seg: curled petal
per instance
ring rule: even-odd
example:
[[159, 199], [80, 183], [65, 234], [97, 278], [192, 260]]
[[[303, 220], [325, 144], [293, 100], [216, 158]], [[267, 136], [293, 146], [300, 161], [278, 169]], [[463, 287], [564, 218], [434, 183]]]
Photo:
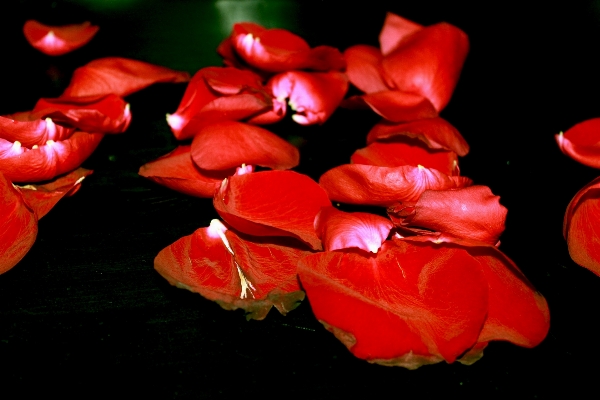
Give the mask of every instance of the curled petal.
[[42, 145], [49, 140], [57, 141], [67, 139], [75, 132], [75, 128], [55, 124], [51, 118], [42, 119], [31, 116], [31, 112], [23, 112], [10, 115], [0, 116], [0, 138], [4, 139], [10, 142], [19, 141], [23, 146], [28, 147], [36, 145]]
[[363, 45], [356, 45], [344, 50], [344, 56], [347, 64], [346, 73], [350, 82], [359, 89], [366, 93], [371, 93], [390, 90], [382, 78], [381, 62], [382, 58], [381, 51], [373, 46]]
[[213, 220], [210, 227], [199, 229], [190, 236], [185, 236], [161, 251], [155, 259], [154, 264], [156, 270], [173, 285], [199, 293], [205, 298], [215, 301], [222, 307], [229, 310], [240, 308], [246, 310], [248, 319], [264, 319], [273, 305], [284, 315], [295, 308], [304, 297], [296, 278], [296, 260], [309, 252], [289, 246], [285, 243], [272, 243], [243, 239], [225, 227], [218, 220]]
[[151, 180], [159, 184], [182, 193], [197, 197], [208, 198], [212, 198], [223, 180], [233, 173], [230, 171], [218, 171], [207, 175], [198, 169], [195, 165], [191, 157], [191, 146], [180, 146], [171, 152], [159, 158], [141, 166], [138, 173], [142, 176]]
[[442, 249], [429, 245], [419, 245], [398, 241], [386, 241], [376, 256], [364, 257], [358, 254], [338, 252], [327, 252], [310, 255], [300, 261], [298, 271], [301, 282], [309, 298], [315, 316], [345, 344], [354, 355], [367, 361], [388, 365], [397, 365], [413, 369], [425, 364], [442, 361], [453, 362], [476, 343], [485, 320], [488, 307], [488, 286], [479, 264], [462, 249]]
[[155, 83], [164, 82], [176, 83], [189, 81], [191, 76], [186, 72], [178, 71], [136, 60], [117, 57], [109, 57], [94, 60], [87, 64], [76, 69], [70, 82], [61, 97], [71, 97], [104, 96], [112, 93], [118, 96], [124, 97], [149, 86]]
[[407, 136], [421, 140], [429, 147], [433, 149], [444, 149], [453, 151], [460, 156], [465, 156], [469, 150], [469, 146], [458, 130], [444, 119], [437, 117], [412, 121], [405, 123], [395, 124], [387, 121], [383, 121], [375, 125], [367, 135], [367, 143], [370, 144], [379, 140], [395, 140], [399, 138]]
[[50, 140], [44, 145], [30, 148], [22, 147], [18, 141], [13, 143], [0, 139], [0, 171], [9, 179], [14, 182], [35, 182], [49, 180], [57, 176], [73, 170], [80, 166], [83, 161], [89, 157], [99, 144], [104, 135], [95, 133], [94, 134], [77, 131], [69, 139], [56, 142]]
[[103, 96], [81, 97], [46, 99], [40, 99], [37, 103], [32, 112], [32, 116], [43, 118], [51, 118], [55, 121], [75, 127], [86, 132], [101, 133], [123, 133], [127, 128], [131, 120], [131, 113], [128, 104], [120, 97], [113, 94]]
[[234, 168], [244, 164], [258, 165], [264, 167], [275, 169], [291, 169], [299, 164], [299, 152], [297, 148], [269, 131], [255, 126], [233, 121], [224, 121], [209, 125], [199, 131], [193, 140], [191, 154], [194, 161], [199, 168], [206, 170], [224, 170]]
[[84, 178], [92, 174], [93, 171], [82, 168], [78, 169], [49, 183], [38, 185], [33, 185], [19, 186], [18, 188], [26, 202], [34, 211], [38, 220], [44, 216], [57, 204], [59, 200], [66, 196], [70, 196], [76, 193], [79, 189]]
[[77, 49], [88, 43], [98, 31], [100, 27], [92, 25], [89, 21], [80, 24], [76, 24], [60, 26], [48, 26], [40, 23], [34, 20], [27, 20], [23, 27], [23, 31], [26, 38], [30, 45], [43, 53], [47, 55], [54, 56], [62, 55]]
[[408, 166], [397, 167], [393, 168], [354, 164], [348, 164], [333, 168], [321, 176], [319, 183], [326, 191], [331, 200], [345, 203], [384, 206], [389, 206], [399, 201], [406, 202], [416, 202], [423, 192], [428, 189], [439, 190], [469, 186], [473, 182], [468, 178], [456, 176], [449, 176], [434, 169], [430, 169], [420, 166], [416, 167]]
[[273, 96], [278, 99], [289, 99], [289, 106], [296, 112], [291, 118], [301, 125], [322, 124], [330, 117], [341, 102], [348, 89], [348, 81], [344, 73], [333, 71], [320, 73], [316, 72], [290, 71], [274, 76], [268, 84], [272, 89]]
[[563, 235], [567, 241], [569, 253], [573, 261], [600, 276], [600, 178], [597, 178], [585, 186], [576, 194], [569, 204], [564, 217], [563, 226]]
[[394, 122], [400, 122], [437, 117], [438, 113], [432, 103], [425, 97], [411, 93], [393, 90], [367, 94], [360, 96], [354, 96], [348, 99], [343, 105], [348, 108], [356, 108], [362, 104], [366, 104], [370, 108], [385, 119]]
[[424, 148], [419, 141], [404, 141], [406, 142], [384, 143], [376, 142], [372, 143], [365, 148], [356, 150], [351, 157], [352, 163], [357, 164], [373, 165], [387, 167], [396, 167], [405, 165], [409, 165], [415, 167], [421, 165], [427, 168], [432, 168], [449, 175], [458, 175], [458, 159], [456, 153], [442, 150], [438, 151], [434, 151]]
[[32, 246], [35, 240], [38, 228], [37, 219], [34, 212], [28, 207], [21, 194], [5, 176], [0, 171], [0, 198], [2, 202], [0, 209], [0, 255], [0, 275], [13, 267], [22, 259]]
[[383, 55], [387, 55], [396, 49], [401, 42], [407, 37], [423, 29], [423, 26], [388, 11], [381, 33], [380, 31], [379, 39], [381, 51]]
[[340, 211], [333, 207], [323, 207], [315, 219], [315, 229], [318, 235], [323, 242], [323, 246], [326, 251], [331, 251], [350, 248], [358, 248], [371, 253], [377, 253], [382, 244], [388, 236], [393, 224], [389, 219], [373, 214], [359, 212], [353, 213], [347, 213]]
[[291, 171], [264, 171], [250, 174], [236, 175], [224, 181], [219, 191], [215, 196], [213, 203], [220, 216], [229, 224], [237, 230], [244, 233], [257, 236], [290, 236], [298, 239], [308, 244], [312, 249], [319, 250], [323, 248], [314, 228], [314, 220], [321, 207], [332, 205], [326, 195], [319, 185], [307, 176]]
[[562, 132], [555, 136], [557, 142], [562, 152], [573, 159], [585, 165], [595, 168], [600, 168], [600, 118], [594, 118], [577, 124], [568, 130], [563, 134]]

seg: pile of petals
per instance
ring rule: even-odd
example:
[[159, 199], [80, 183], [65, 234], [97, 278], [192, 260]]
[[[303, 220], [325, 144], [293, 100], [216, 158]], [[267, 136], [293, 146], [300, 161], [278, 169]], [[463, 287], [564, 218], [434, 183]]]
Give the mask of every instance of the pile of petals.
[[[130, 107], [123, 97], [157, 82], [185, 82], [189, 80], [189, 74], [135, 60], [114, 57], [95, 60], [75, 70], [69, 85], [59, 98], [40, 98], [33, 110], [0, 116], [0, 188], [3, 205], [0, 212], [0, 237], [2, 260], [0, 264], [0, 273], [6, 272], [21, 260], [33, 244], [37, 233], [37, 221], [47, 213], [62, 197], [72, 195], [78, 190], [83, 179], [93, 172], [79, 167], [97, 147], [105, 134], [117, 134], [125, 131], [131, 120]], [[52, 27], [48, 35], [56, 39], [64, 38], [70, 45], [59, 50], [55, 48], [50, 54], [57, 56], [86, 43], [97, 29], [87, 29], [88, 25], [80, 26]], [[28, 21], [23, 28], [28, 39], [37, 37], [46, 27], [34, 21]]]
[[[563, 222], [563, 235], [568, 245], [568, 250], [571, 257], [575, 262], [600, 276], [600, 176], [584, 186], [573, 198], [568, 205]], [[562, 152], [573, 159], [587, 166], [594, 168], [600, 168], [600, 118], [594, 118], [577, 124], [565, 132], [556, 135], [556, 140]]]
[[[176, 112], [166, 117], [177, 139], [192, 139], [170, 153], [141, 167], [140, 174], [161, 184], [191, 195], [211, 198], [220, 219], [163, 249], [155, 259], [155, 269], [173, 285], [196, 292], [228, 309], [245, 309], [248, 318], [263, 319], [273, 306], [283, 315], [296, 307], [306, 294], [317, 319], [357, 357], [376, 363], [411, 368], [443, 361], [470, 364], [479, 359], [490, 340], [505, 340], [526, 348], [538, 345], [550, 329], [548, 305], [511, 260], [498, 249], [507, 211], [490, 189], [460, 175], [458, 158], [467, 154], [470, 148], [457, 129], [437, 114], [446, 106], [456, 85], [469, 47], [466, 34], [446, 22], [426, 27], [388, 13], [380, 37], [381, 49], [362, 45], [349, 47], [343, 54], [329, 46], [309, 47], [304, 40], [286, 30], [265, 28], [253, 23], [238, 23], [218, 49], [227, 67], [208, 67], [195, 73]], [[367, 147], [355, 151], [348, 163], [325, 172], [318, 181], [290, 170], [300, 162], [297, 149], [258, 125], [280, 121], [286, 112], [285, 100], [295, 112], [292, 119], [300, 124], [324, 123], [338, 106], [369, 108], [384, 118], [366, 134]], [[333, 206], [332, 202], [381, 208], [379, 215], [365, 212], [346, 213]], [[344, 99], [348, 81], [366, 94]]]

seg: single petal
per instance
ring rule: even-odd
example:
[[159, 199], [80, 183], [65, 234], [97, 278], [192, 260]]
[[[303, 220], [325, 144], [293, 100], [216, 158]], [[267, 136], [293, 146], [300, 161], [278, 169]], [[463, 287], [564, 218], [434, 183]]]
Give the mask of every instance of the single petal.
[[374, 214], [358, 212], [352, 213], [348, 213], [340, 211], [333, 207], [323, 207], [315, 219], [315, 229], [326, 251], [331, 251], [350, 248], [358, 248], [370, 253], [377, 253], [382, 244], [388, 236], [393, 226], [392, 222], [388, 219]]
[[248, 312], [247, 319], [264, 319], [273, 305], [284, 315], [296, 307], [304, 297], [296, 279], [296, 265], [299, 258], [309, 251], [288, 246], [284, 243], [269, 243], [242, 238], [226, 228], [217, 220], [213, 220], [210, 227], [199, 229], [190, 236], [185, 236], [161, 251], [155, 259], [154, 264], [156, 270], [173, 285], [199, 293], [205, 298], [215, 301], [224, 308], [229, 310], [241, 308]]
[[488, 308], [488, 286], [479, 264], [462, 249], [442, 248], [399, 241], [386, 241], [376, 256], [365, 257], [355, 253], [327, 252], [310, 255], [299, 261], [298, 272], [301, 283], [306, 292], [315, 316], [327, 326], [336, 328], [332, 331], [350, 350], [357, 357], [385, 365], [397, 365], [413, 369], [425, 364], [442, 361], [453, 362], [477, 342]]
[[35, 240], [38, 228], [37, 219], [34, 212], [27, 206], [21, 194], [5, 176], [0, 171], [0, 197], [2, 205], [0, 208], [0, 255], [0, 275], [13, 267], [22, 259], [32, 246]]
[[198, 167], [204, 170], [225, 170], [238, 167], [243, 164], [257, 165], [273, 169], [289, 169], [299, 165], [299, 152], [296, 147], [272, 133], [262, 128], [233, 121], [224, 121], [212, 124], [200, 130], [193, 140], [191, 151], [192, 158]]
[[[397, 122], [402, 122], [437, 117], [438, 113], [432, 103], [426, 98], [417, 94], [393, 90], [378, 92], [352, 97], [348, 100], [351, 102], [363, 102], [375, 112], [388, 121]], [[347, 101], [343, 106], [347, 106]]]
[[401, 42], [407, 37], [423, 29], [423, 26], [414, 22], [392, 13], [388, 12], [386, 16], [382, 30], [379, 36], [380, 47], [383, 55], [387, 55], [396, 49]]
[[104, 96], [112, 93], [118, 96], [124, 97], [159, 82], [169, 82], [176, 83], [190, 81], [189, 73], [175, 70], [141, 61], [118, 57], [107, 57], [94, 60], [87, 64], [75, 70], [68, 86], [60, 97], [71, 97]]
[[6, 177], [14, 182], [35, 182], [53, 179], [55, 177], [71, 171], [80, 166], [91, 154], [97, 147], [104, 135], [97, 133], [91, 133], [76, 131], [69, 139], [55, 142], [50, 139], [45, 145], [28, 148], [24, 147], [18, 142], [9, 142], [0, 138], [0, 170]]
[[348, 89], [348, 81], [346, 75], [340, 72], [334, 71], [320, 73], [316, 72], [290, 71], [275, 76], [267, 83], [272, 89], [273, 96], [278, 99], [289, 99], [289, 105], [295, 112], [291, 119], [302, 125], [322, 124], [331, 116], [343, 99]]
[[123, 133], [127, 128], [131, 120], [131, 113], [129, 109], [129, 104], [124, 101], [121, 97], [113, 94], [103, 96], [81, 97], [74, 97], [68, 98], [64, 97], [51, 99], [45, 98], [39, 99], [32, 111], [32, 115], [41, 118], [51, 118], [56, 122], [72, 126], [87, 132], [100, 133]]
[[434, 151], [428, 149], [422, 146], [422, 142], [415, 140], [406, 140], [402, 142], [383, 143], [377, 142], [372, 143], [365, 148], [356, 150], [351, 157], [351, 162], [355, 164], [375, 165], [385, 167], [396, 167], [405, 165], [409, 165], [415, 167], [421, 165], [427, 168], [432, 168], [448, 175], [458, 175], [458, 159], [456, 153], [442, 150]]
[[38, 220], [44, 216], [57, 204], [59, 200], [66, 196], [70, 196], [76, 193], [79, 189], [84, 178], [92, 174], [93, 171], [82, 168], [78, 169], [49, 183], [43, 184], [20, 186], [18, 188], [29, 207], [34, 210]]
[[593, 118], [577, 124], [568, 130], [563, 134], [562, 132], [555, 137], [562, 152], [573, 159], [585, 165], [595, 168], [600, 168], [600, 118]]
[[370, 144], [375, 141], [384, 140], [394, 140], [398, 137], [408, 136], [416, 138], [422, 141], [429, 147], [433, 149], [444, 149], [453, 151], [460, 156], [465, 156], [469, 150], [469, 146], [458, 130], [444, 119], [438, 117], [412, 121], [405, 123], [395, 124], [385, 120], [375, 125], [367, 135], [367, 143]]
[[346, 73], [351, 83], [365, 93], [371, 93], [390, 90], [382, 78], [382, 70], [381, 65], [382, 55], [380, 50], [372, 46], [364, 45], [355, 45], [345, 50], [343, 54], [347, 64]]
[[355, 164], [347, 164], [333, 168], [321, 176], [319, 183], [327, 193], [331, 200], [345, 203], [384, 206], [389, 206], [399, 201], [408, 202], [416, 202], [423, 192], [428, 189], [439, 190], [469, 186], [473, 182], [468, 178], [456, 176], [449, 176], [434, 169], [429, 169], [421, 166], [417, 167], [405, 166], [392, 168]]
[[215, 196], [213, 203], [220, 216], [229, 224], [237, 230], [244, 233], [257, 236], [290, 236], [298, 239], [308, 244], [312, 249], [319, 250], [323, 248], [314, 228], [314, 220], [321, 207], [332, 205], [326, 195], [319, 185], [307, 176], [291, 171], [266, 171], [249, 174], [233, 176], [224, 182], [219, 191]]
[[580, 190], [569, 203], [564, 217], [563, 228], [563, 234], [567, 242], [569, 253], [573, 261], [600, 276], [600, 177], [595, 179]]
[[180, 146], [171, 152], [159, 158], [141, 166], [138, 173], [142, 176], [151, 180], [159, 184], [182, 193], [197, 197], [208, 198], [212, 198], [219, 187], [223, 179], [231, 175], [231, 171], [220, 171], [211, 173], [210, 176], [198, 169], [195, 165], [191, 157], [191, 146]]
[[469, 43], [467, 35], [457, 27], [446, 23], [439, 23], [420, 30], [404, 38], [391, 53], [384, 57], [382, 61], [382, 67], [384, 71], [384, 78], [388, 86], [400, 91], [417, 94], [429, 99], [439, 113], [448, 103], [459, 78], [462, 67], [469, 49]]
[[22, 112], [11, 115], [0, 116], [0, 138], [4, 139], [10, 142], [19, 141], [23, 146], [28, 147], [35, 145], [43, 145], [49, 140], [57, 141], [67, 139], [75, 132], [75, 128], [55, 124], [50, 117], [43, 119], [33, 117], [30, 112]]
[[62, 55], [77, 49], [88, 43], [98, 31], [99, 27], [91, 24], [89, 21], [79, 24], [66, 25], [62, 26], [50, 26], [42, 24], [34, 20], [29, 20], [24, 23], [23, 30], [25, 37], [32, 47], [47, 55], [54, 56]]

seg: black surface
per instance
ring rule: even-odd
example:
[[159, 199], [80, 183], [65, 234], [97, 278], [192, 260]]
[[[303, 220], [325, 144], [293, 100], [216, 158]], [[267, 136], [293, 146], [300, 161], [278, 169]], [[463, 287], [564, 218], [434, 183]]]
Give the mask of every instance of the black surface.
[[[192, 72], [204, 66], [221, 64], [214, 49], [230, 29], [229, 22], [253, 10], [256, 22], [295, 30], [313, 45], [326, 44], [343, 49], [358, 42], [375, 44], [387, 9], [425, 25], [445, 20], [465, 30], [471, 41], [471, 50], [453, 98], [442, 115], [460, 130], [471, 146], [471, 153], [461, 161], [462, 174], [490, 187], [509, 211], [501, 248], [548, 299], [552, 324], [545, 342], [531, 350], [504, 343], [491, 343], [482, 359], [471, 366], [439, 364], [412, 371], [373, 365], [355, 358], [313, 318], [308, 301], [284, 318], [273, 310], [264, 321], [246, 321], [241, 311], [226, 311], [200, 296], [171, 286], [153, 270], [153, 259], [161, 249], [216, 217], [211, 200], [186, 197], [137, 176], [138, 167], [174, 148], [176, 143], [163, 117], [176, 109], [186, 85], [159, 84], [128, 97], [134, 120], [126, 133], [105, 138], [96, 152], [82, 166], [95, 170], [75, 196], [62, 200], [40, 223], [36, 244], [17, 266], [0, 277], [0, 397], [17, 398], [33, 392], [81, 398], [95, 394], [141, 394], [156, 398], [204, 398], [260, 395], [315, 398], [435, 396], [546, 398], [560, 390], [595, 393], [596, 361], [600, 353], [596, 323], [600, 278], [571, 262], [561, 233], [563, 213], [572, 196], [599, 173], [561, 155], [552, 135], [586, 119], [600, 116], [600, 63], [597, 56], [600, 40], [600, 4], [596, 1], [571, 2], [555, 7], [494, 3], [471, 7], [457, 2], [360, 2], [353, 6], [329, 1], [115, 1], [19, 1], [0, 25], [2, 52], [0, 58], [0, 115], [31, 109], [39, 97], [56, 97], [67, 84], [73, 69], [101, 56], [125, 56]], [[317, 178], [325, 169], [347, 162], [352, 151], [364, 145], [364, 136], [376, 119], [371, 114], [340, 110], [322, 127], [298, 127], [288, 121], [272, 128], [284, 137], [299, 136], [304, 139], [299, 170]], [[21, 31], [24, 20], [32, 18], [51, 25], [91, 20], [101, 31], [86, 47], [55, 59], [41, 54], [28, 46]]]

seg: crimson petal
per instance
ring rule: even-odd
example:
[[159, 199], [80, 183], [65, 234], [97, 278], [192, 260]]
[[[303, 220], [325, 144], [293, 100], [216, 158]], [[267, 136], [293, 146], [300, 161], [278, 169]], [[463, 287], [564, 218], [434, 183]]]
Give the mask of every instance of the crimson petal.
[[155, 83], [164, 82], [176, 83], [190, 81], [189, 73], [171, 69], [136, 60], [118, 57], [108, 57], [94, 60], [87, 64], [76, 69], [70, 82], [61, 97], [72, 97], [103, 96], [111, 93], [123, 97], [145, 88]]
[[274, 169], [291, 169], [299, 164], [299, 152], [297, 148], [269, 131], [258, 127], [233, 121], [224, 121], [209, 125], [199, 131], [192, 143], [191, 154], [194, 161], [199, 168], [206, 170], [224, 170], [234, 168], [244, 164], [256, 165]]
[[421, 166], [417, 167], [405, 166], [393, 168], [354, 164], [347, 164], [333, 168], [321, 176], [319, 183], [326, 191], [331, 200], [345, 203], [384, 206], [389, 206], [399, 201], [406, 202], [416, 202], [423, 192], [428, 189], [439, 190], [469, 186], [472, 182], [469, 178], [454, 176], [449, 176], [434, 169], [429, 169]]
[[351, 83], [365, 93], [371, 93], [390, 90], [382, 78], [382, 72], [381, 65], [382, 55], [380, 50], [372, 46], [364, 45], [356, 45], [346, 49], [343, 53], [347, 64], [346, 73]]
[[214, 198], [213, 203], [220, 216], [229, 224], [237, 230], [244, 233], [257, 236], [289, 236], [299, 239], [308, 244], [312, 249], [319, 250], [323, 248], [314, 228], [314, 221], [315, 217], [322, 207], [331, 205], [327, 195], [319, 185], [307, 176], [291, 171], [264, 171], [255, 173], [234, 176], [224, 181], [219, 191]]
[[382, 29], [379, 36], [379, 40], [382, 54], [387, 55], [396, 49], [401, 42], [407, 37], [423, 29], [423, 26], [414, 22], [392, 13], [388, 12]]
[[24, 147], [31, 147], [35, 145], [42, 145], [49, 140], [57, 141], [66, 139], [74, 133], [75, 128], [55, 124], [50, 117], [43, 119], [33, 117], [30, 112], [23, 112], [10, 115], [0, 116], [0, 138], [4, 139], [10, 142], [19, 141]]
[[0, 207], [0, 255], [0, 275], [13, 267], [22, 259], [32, 246], [35, 240], [38, 228], [37, 219], [34, 212], [28, 208], [21, 194], [5, 176], [0, 171], [0, 198], [2, 201], [2, 207]]
[[42, 24], [34, 20], [27, 20], [23, 27], [23, 32], [30, 45], [43, 53], [47, 55], [54, 56], [62, 55], [77, 49], [88, 43], [98, 31], [100, 27], [92, 25], [89, 21], [79, 24], [75, 24], [60, 26], [50, 26]]
[[600, 118], [594, 118], [577, 124], [568, 130], [563, 134], [562, 132], [555, 136], [557, 142], [562, 152], [577, 161], [585, 165], [595, 168], [600, 168]]
[[426, 98], [417, 94], [393, 90], [367, 94], [360, 96], [354, 96], [348, 99], [343, 105], [352, 109], [353, 103], [357, 105], [361, 103], [365, 104], [382, 117], [389, 121], [396, 122], [402, 122], [428, 118], [433, 118], [438, 116], [437, 111], [431, 102]]

